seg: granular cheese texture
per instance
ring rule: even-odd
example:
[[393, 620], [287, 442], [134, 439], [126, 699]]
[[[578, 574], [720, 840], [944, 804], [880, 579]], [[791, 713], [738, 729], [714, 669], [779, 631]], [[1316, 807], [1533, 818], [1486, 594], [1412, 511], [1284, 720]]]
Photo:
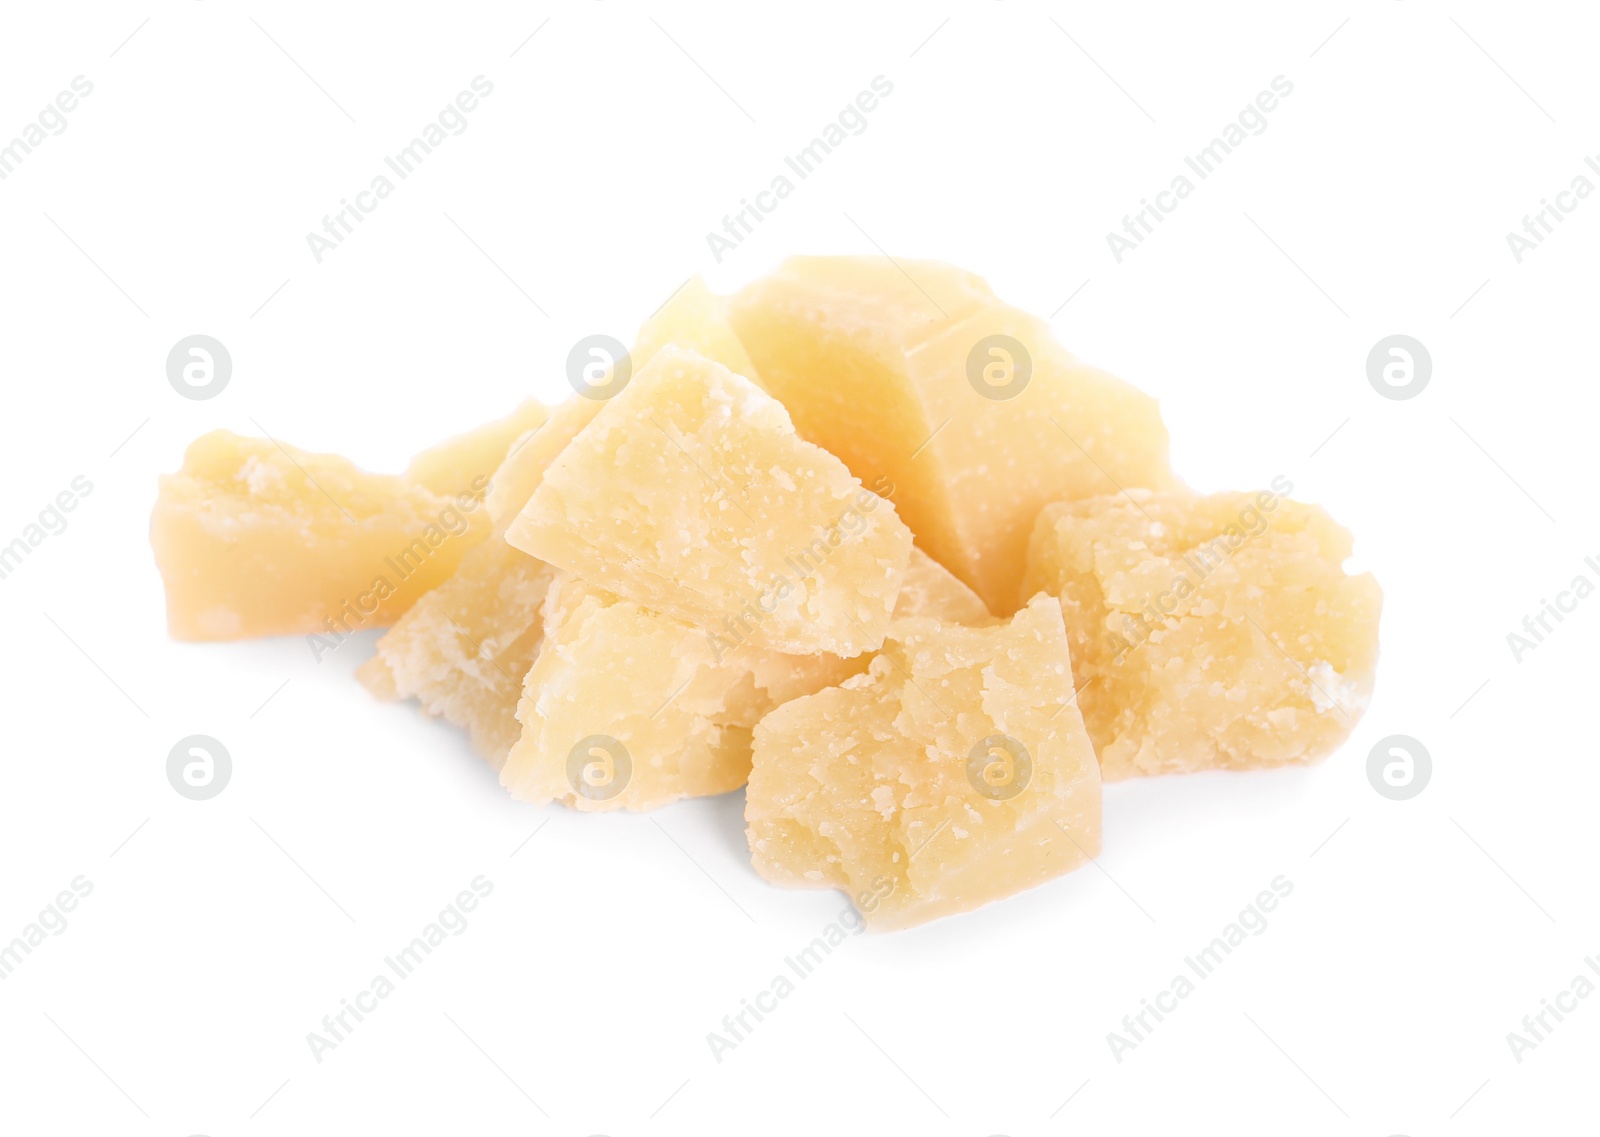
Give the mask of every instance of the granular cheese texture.
[[[585, 810], [652, 808], [683, 797], [724, 793], [743, 785], [749, 769], [749, 740], [756, 698], [747, 669], [734, 660], [720, 660], [705, 632], [601, 591], [572, 576], [560, 574], [547, 595], [542, 616], [544, 640], [536, 662], [528, 672], [518, 716], [525, 727], [501, 771], [502, 783], [519, 799], [534, 802], [556, 801]], [[740, 680], [748, 686], [745, 707], [732, 705]]]
[[506, 534], [510, 543], [624, 598], [739, 641], [796, 654], [823, 651], [849, 657], [879, 647], [910, 557], [911, 536], [890, 503], [862, 486], [836, 457], [796, 436], [784, 407], [748, 380], [691, 351], [665, 346], [560, 454]]
[[[406, 611], [376, 645], [374, 656], [358, 670], [358, 678], [379, 699], [417, 698], [425, 712], [467, 729], [474, 748], [498, 770], [522, 730], [515, 716], [525, 674], [532, 665], [542, 639], [541, 608], [556, 569], [505, 543], [503, 527], [496, 524], [487, 540], [470, 551], [452, 575]], [[517, 490], [513, 487], [499, 490], [503, 503]], [[507, 455], [501, 469], [514, 461]]]
[[1382, 593], [1371, 575], [1348, 576], [1341, 566], [1351, 553], [1351, 536], [1321, 509], [1284, 498], [1291, 487], [1281, 480], [1269, 491], [1201, 496], [1138, 492], [1049, 506], [1040, 514], [1031, 542], [1023, 591], [1059, 594], [1068, 625], [1084, 717], [1107, 780], [1215, 768], [1250, 768], [1319, 761], [1339, 745], [1361, 717], [1373, 687]]
[[894, 611], [895, 619], [920, 616], [936, 618], [948, 623], [977, 626], [993, 623], [995, 619], [979, 596], [943, 566], [914, 545]]
[[544, 426], [552, 412], [542, 404], [530, 398], [509, 415], [444, 441], [416, 455], [405, 470], [406, 478], [439, 494], [450, 495], [467, 492], [489, 480], [503, 461], [514, 440]]
[[972, 586], [1000, 616], [1013, 610], [1029, 534], [1040, 507], [1053, 500], [1094, 496], [1130, 486], [1171, 487], [1166, 431], [1154, 400], [1124, 382], [1075, 360], [1056, 343], [1047, 324], [998, 300], [981, 277], [935, 262], [799, 257], [739, 293], [729, 306], [730, 319], [772, 394], [785, 404], [802, 436], [838, 455], [868, 486], [886, 478], [903, 519], [929, 553]]
[[[747, 643], [735, 645], [715, 634], [593, 588], [575, 577], [558, 572], [539, 621], [546, 631], [516, 712], [524, 728], [501, 778], [513, 795], [533, 802], [557, 801], [580, 810], [651, 809], [683, 797], [720, 793], [742, 786], [750, 769], [750, 729], [774, 708], [846, 680], [867, 668], [870, 656], [847, 658], [827, 653], [788, 655]], [[913, 550], [908, 574], [918, 585], [899, 592], [895, 620], [924, 616], [986, 624], [992, 620], [972, 592], [918, 550]], [[586, 739], [604, 739], [603, 752], [593, 763], [586, 747], [572, 763], [573, 748]], [[598, 770], [607, 776], [600, 784], [586, 780]]]
[[777, 708], [756, 726], [746, 810], [747, 834], [756, 870], [773, 882], [802, 887], [837, 887], [875, 899], [862, 913], [873, 928], [899, 928], [980, 906], [1070, 871], [1100, 850], [1100, 772], [1074, 700], [1073, 677], [1060, 607], [1052, 597], [1040, 597], [1005, 624], [969, 629], [926, 617], [898, 620], [884, 649], [864, 675]]
[[1135, 776], [1316, 762], [1348, 737], [1373, 691], [1382, 596], [1372, 577], [1345, 572], [1352, 537], [1318, 508], [1291, 501], [1286, 478], [1259, 493], [1194, 495], [1174, 477], [1156, 401], [1065, 352], [1045, 322], [999, 300], [982, 278], [951, 265], [884, 258], [797, 258], [727, 299], [693, 276], [644, 322], [626, 358], [582, 357], [601, 337], [580, 340], [566, 360], [573, 396], [554, 408], [529, 399], [508, 416], [423, 450], [400, 476], [366, 474], [347, 460], [217, 431], [193, 442], [178, 473], [162, 478], [150, 529], [174, 639], [304, 634], [317, 653], [361, 628], [389, 628], [357, 676], [379, 699], [408, 699], [463, 729], [515, 800], [588, 812], [650, 809], [745, 787], [746, 840], [756, 872], [782, 886], [845, 889], [872, 929], [902, 929], [1024, 891], [1083, 865], [1100, 851], [1102, 782]]
[[338, 455], [313, 454], [274, 442], [216, 430], [191, 443], [179, 473], [162, 477], [151, 524], [151, 541], [165, 587], [169, 633], [179, 640], [221, 640], [288, 634], [342, 635], [361, 628], [388, 626], [424, 593], [450, 576], [467, 552], [485, 537], [489, 525], [479, 497], [488, 479], [455, 495], [438, 494], [404, 477], [366, 473]]
[[[505, 543], [504, 528], [527, 503], [551, 462], [597, 413], [602, 401], [574, 396], [551, 412], [531, 400], [512, 416], [437, 446], [414, 460], [408, 474], [431, 484], [452, 484], [487, 461], [493, 476], [485, 503], [495, 532], [465, 558], [455, 574], [413, 606], [379, 642], [374, 655], [357, 674], [379, 699], [417, 698], [427, 713], [438, 715], [468, 731], [475, 749], [498, 769], [523, 730], [516, 716], [525, 678], [542, 642], [542, 602], [557, 569]], [[719, 301], [696, 276], [679, 289], [640, 329], [631, 358], [638, 363], [648, 359], [666, 342], [692, 345], [733, 367], [749, 367], [748, 358], [722, 316]]]
[[[669, 344], [695, 351], [759, 385], [761, 381], [745, 349], [726, 320], [721, 299], [713, 294], [697, 275], [683, 284], [639, 329], [629, 359], [630, 376], [649, 361], [664, 346]], [[605, 400], [576, 396], [559, 405], [541, 425], [534, 426], [511, 446], [505, 462], [495, 474], [487, 502], [489, 513], [496, 525], [505, 526], [521, 511], [554, 459], [600, 411]]]
[[467, 730], [474, 748], [498, 769], [522, 732], [515, 714], [525, 676], [532, 666], [542, 640], [541, 606], [557, 570], [493, 537], [468, 552], [455, 574], [415, 603], [378, 642], [374, 656], [358, 670], [358, 678], [378, 697], [388, 699], [417, 698], [425, 710]]

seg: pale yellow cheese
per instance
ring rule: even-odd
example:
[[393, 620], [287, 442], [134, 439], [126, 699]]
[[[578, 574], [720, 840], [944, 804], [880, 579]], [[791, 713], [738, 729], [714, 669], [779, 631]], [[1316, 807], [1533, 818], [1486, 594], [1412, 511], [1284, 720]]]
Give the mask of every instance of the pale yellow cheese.
[[894, 611], [894, 618], [931, 617], [949, 623], [973, 626], [982, 626], [996, 621], [980, 597], [942, 565], [914, 546]]
[[442, 442], [416, 455], [403, 476], [437, 493], [447, 495], [471, 492], [483, 497], [482, 486], [503, 462], [511, 445], [520, 437], [543, 426], [550, 415], [550, 410], [536, 400], [529, 399], [509, 415]]
[[746, 349], [726, 318], [724, 299], [713, 294], [700, 276], [692, 276], [639, 328], [630, 358], [634, 373], [653, 358], [658, 351], [670, 344], [693, 351], [760, 385], [761, 379]]
[[[362, 628], [387, 626], [425, 592], [446, 578], [488, 530], [487, 517], [472, 489], [446, 497], [402, 477], [365, 473], [340, 456], [309, 453], [273, 442], [216, 430], [191, 443], [179, 473], [162, 477], [151, 521], [151, 541], [166, 592], [169, 633], [180, 640], [221, 640], [285, 634], [340, 636]], [[482, 494], [488, 478], [481, 478], [475, 492]]]
[[[530, 400], [513, 416], [446, 443], [414, 461], [412, 471], [468, 471], [499, 447], [486, 507], [497, 530], [464, 560], [456, 574], [421, 599], [378, 643], [374, 656], [357, 672], [362, 682], [379, 698], [417, 698], [428, 713], [439, 715], [469, 731], [474, 747], [498, 769], [523, 730], [515, 715], [525, 678], [542, 644], [542, 601], [556, 569], [504, 543], [504, 527], [523, 508], [554, 458], [596, 414], [603, 401], [576, 396], [549, 412]], [[720, 303], [697, 276], [684, 284], [640, 329], [632, 359], [647, 360], [666, 342], [692, 345], [734, 367], [749, 368], [749, 361], [721, 313]], [[838, 667], [824, 663], [813, 686], [800, 685], [808, 691], [832, 681]], [[768, 677], [774, 683], [787, 681], [791, 668], [777, 666]]]
[[[760, 379], [743, 346], [726, 320], [721, 299], [713, 294], [699, 275], [686, 281], [640, 328], [629, 356], [629, 377], [649, 361], [665, 344], [691, 349], [760, 385]], [[551, 413], [548, 420], [510, 446], [505, 464], [495, 473], [487, 504], [491, 518], [500, 526], [508, 524], [536, 489], [550, 463], [597, 414], [605, 401], [575, 394]]]
[[[1094, 496], [1130, 486], [1169, 487], [1166, 432], [1154, 400], [1113, 377], [1078, 362], [1056, 343], [1047, 324], [996, 299], [981, 278], [944, 264], [876, 258], [799, 258], [788, 259], [776, 273], [747, 287], [730, 302], [729, 318], [771, 392], [787, 406], [801, 435], [838, 455], [866, 485], [889, 485], [902, 518], [929, 552], [975, 589], [998, 615], [1013, 610], [1031, 526], [1040, 507], [1053, 500]], [[1011, 337], [1031, 363], [1025, 383], [1020, 353], [988, 338]], [[1020, 389], [1012, 398], [991, 398], [1014, 381]]]
[[594, 417], [603, 403], [576, 395], [554, 408], [544, 424], [520, 436], [510, 446], [506, 459], [494, 472], [486, 501], [489, 517], [498, 530], [503, 531], [517, 515], [542, 480], [550, 464]]
[[[484, 543], [470, 551], [453, 575], [418, 600], [376, 644], [374, 656], [357, 671], [358, 679], [380, 699], [418, 698], [423, 710], [467, 729], [474, 748], [498, 770], [522, 729], [515, 716], [524, 678], [542, 643], [541, 609], [556, 569], [506, 544], [502, 527], [497, 525]], [[497, 471], [494, 486], [503, 503], [511, 503], [520, 485], [515, 478], [503, 480]], [[501, 469], [514, 464], [514, 455], [507, 455]], [[515, 507], [525, 504], [528, 487]]]
[[[839, 683], [867, 668], [869, 655], [846, 659], [832, 654], [788, 655], [746, 644], [733, 645], [720, 636], [602, 592], [569, 575], [557, 573], [543, 618], [549, 631], [533, 667], [528, 672], [519, 715], [525, 729], [502, 780], [516, 796], [535, 802], [558, 800], [576, 809], [649, 809], [683, 797], [725, 792], [742, 785], [750, 765], [750, 728], [778, 705]], [[913, 549], [907, 578], [915, 584], [900, 592], [894, 618], [926, 616], [976, 624], [993, 622], [977, 596], [919, 550]], [[573, 746], [595, 734], [617, 742], [629, 758], [623, 785], [589, 786], [566, 765]]]
[[475, 749], [497, 769], [522, 732], [515, 713], [526, 673], [532, 665], [542, 641], [541, 607], [556, 569], [508, 545], [497, 535], [469, 551], [454, 575], [420, 598], [377, 643], [374, 656], [358, 670], [358, 678], [380, 699], [418, 698], [424, 711], [467, 729]]
[[688, 350], [665, 346], [560, 454], [507, 532], [508, 542], [609, 591], [690, 624], [715, 629], [731, 640], [797, 654], [826, 650], [848, 658], [881, 644], [909, 558], [912, 538], [890, 504], [863, 487], [836, 457], [798, 437], [783, 407], [751, 382]]
[[1106, 779], [1214, 768], [1244, 768], [1313, 762], [1327, 755], [1348, 736], [1365, 709], [1374, 682], [1382, 592], [1370, 574], [1350, 576], [1341, 567], [1351, 551], [1351, 536], [1321, 509], [1282, 497], [1291, 487], [1280, 480], [1275, 490], [1202, 496], [1138, 492], [1050, 506], [1041, 513], [1032, 540], [1023, 591], [1059, 594], [1066, 616], [1084, 716]]
[[1347, 738], [1372, 692], [1382, 595], [1372, 577], [1344, 572], [1351, 537], [1319, 509], [1290, 501], [1287, 481], [1259, 494], [1192, 495], [1172, 475], [1155, 401], [1070, 357], [1044, 322], [998, 300], [983, 279], [950, 265], [882, 258], [796, 258], [726, 302], [694, 276], [642, 325], [625, 365], [553, 410], [529, 400], [508, 416], [421, 452], [401, 476], [368, 475], [344, 459], [215, 431], [192, 444], [180, 473], [164, 478], [150, 528], [175, 638], [203, 639], [306, 632], [315, 644], [392, 623], [358, 677], [379, 698], [407, 698], [464, 729], [515, 799], [588, 811], [641, 810], [746, 786], [747, 839], [756, 871], [781, 885], [844, 888], [873, 929], [901, 928], [975, 908], [1075, 869], [1100, 851], [1101, 781], [1146, 774], [1315, 762]]
[[[516, 798], [536, 803], [556, 801], [581, 810], [650, 809], [683, 797], [717, 794], [741, 787], [748, 773], [750, 728], [760, 700], [741, 661], [720, 656], [706, 632], [603, 592], [570, 575], [559, 573], [544, 602], [544, 643], [526, 678], [518, 716], [524, 727], [501, 772], [502, 782]], [[743, 715], [729, 708], [742, 702]]]
[[981, 906], [1069, 871], [1100, 850], [1100, 775], [1075, 701], [1066, 635], [1057, 601], [1043, 596], [1004, 624], [968, 629], [929, 618], [900, 620], [866, 674], [779, 707], [757, 724], [746, 808], [747, 834], [756, 870], [772, 881], [793, 886], [845, 888], [872, 928], [898, 928]]

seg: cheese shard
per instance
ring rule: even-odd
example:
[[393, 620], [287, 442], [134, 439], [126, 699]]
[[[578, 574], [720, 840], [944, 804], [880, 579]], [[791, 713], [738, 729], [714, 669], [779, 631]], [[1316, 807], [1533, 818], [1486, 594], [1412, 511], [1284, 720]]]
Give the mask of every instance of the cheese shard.
[[[866, 670], [874, 656], [866, 654], [847, 659], [828, 653], [797, 655], [758, 650], [743, 644], [729, 653], [738, 665], [749, 669], [754, 685], [764, 696], [750, 720], [751, 726], [772, 709], [794, 699], [837, 685]], [[913, 545], [904, 582], [896, 600], [892, 621], [929, 616], [948, 623], [979, 627], [997, 622], [974, 592]]]
[[[475, 748], [498, 770], [523, 730], [516, 716], [524, 679], [542, 644], [542, 603], [556, 569], [504, 543], [503, 528], [523, 509], [551, 462], [592, 419], [604, 402], [575, 396], [551, 411], [530, 400], [511, 416], [436, 447], [412, 461], [411, 477], [434, 484], [453, 484], [470, 475], [474, 481], [481, 465], [494, 455], [493, 473], [485, 505], [496, 532], [464, 559], [456, 574], [421, 599], [379, 642], [374, 655], [357, 674], [379, 699], [417, 698], [424, 709], [468, 730]], [[641, 328], [632, 354], [635, 360], [648, 360], [664, 343], [687, 343], [735, 368], [749, 368], [748, 357], [722, 316], [719, 301], [697, 276], [684, 284]]]
[[[376, 644], [373, 656], [357, 670], [357, 677], [374, 696], [382, 700], [417, 699], [425, 711], [466, 729], [475, 750], [498, 770], [522, 731], [516, 716], [524, 676], [532, 665], [542, 642], [541, 608], [556, 569], [506, 544], [503, 528], [491, 515], [492, 534], [465, 556], [453, 575], [420, 598]], [[513, 513], [525, 503], [532, 486], [502, 473], [516, 464], [515, 451], [506, 454], [492, 481], [487, 507], [497, 498]], [[564, 406], [519, 438], [524, 444], [561, 418]]]
[[[734, 646], [716, 635], [606, 593], [564, 573], [556, 573], [541, 621], [547, 630], [543, 646], [527, 676], [522, 704], [517, 711], [525, 728], [502, 777], [514, 796], [541, 803], [554, 800], [582, 810], [653, 808], [679, 798], [726, 792], [743, 784], [750, 768], [750, 729], [777, 706], [837, 684], [866, 669], [869, 655], [846, 659], [832, 654], [788, 655], [746, 644]], [[985, 625], [993, 621], [973, 592], [915, 548], [895, 612], [896, 619], [926, 616]], [[623, 784], [591, 785], [567, 766], [573, 746], [596, 735], [619, 743], [628, 757]], [[613, 755], [607, 773], [618, 778]], [[517, 552], [530, 564], [542, 563]]]
[[[490, 536], [463, 559], [455, 574], [419, 599], [377, 643], [373, 657], [358, 669], [357, 678], [380, 700], [416, 698], [424, 710], [467, 730], [474, 749], [498, 770], [522, 731], [516, 715], [524, 678], [534, 661], [543, 638], [541, 613], [545, 596], [558, 570], [506, 544], [502, 526], [496, 524]], [[520, 510], [532, 488], [496, 472], [491, 493]], [[506, 454], [500, 470], [515, 464], [515, 454]]]
[[489, 527], [480, 501], [467, 493], [445, 497], [401, 477], [366, 473], [341, 456], [303, 452], [274, 442], [216, 430], [190, 444], [179, 473], [163, 476], [151, 521], [151, 541], [166, 592], [169, 633], [178, 640], [221, 640], [285, 634], [318, 634], [333, 641], [354, 629], [387, 626], [425, 592], [447, 578]]
[[511, 544], [649, 609], [713, 630], [731, 640], [796, 654], [825, 651], [848, 657], [879, 647], [910, 559], [911, 536], [891, 505], [859, 483], [836, 457], [798, 437], [783, 406], [748, 380], [693, 352], [668, 345], [656, 355], [557, 458], [506, 533]]
[[741, 787], [749, 773], [749, 735], [760, 703], [747, 666], [720, 656], [705, 632], [601, 591], [563, 572], [549, 590], [542, 614], [544, 643], [526, 678], [518, 715], [524, 727], [501, 772], [502, 783], [518, 799], [538, 803], [556, 801], [581, 810], [651, 809], [682, 797], [718, 794]]
[[455, 574], [419, 599], [377, 643], [374, 656], [357, 671], [358, 679], [380, 699], [417, 698], [425, 712], [467, 729], [474, 749], [498, 769], [522, 732], [516, 715], [523, 679], [533, 664], [542, 641], [541, 608], [556, 570], [493, 536], [467, 553]]
[[536, 400], [529, 399], [509, 415], [444, 441], [416, 455], [407, 467], [404, 476], [438, 494], [451, 495], [468, 492], [483, 498], [491, 477], [504, 460], [512, 444], [520, 437], [543, 426], [550, 415], [550, 410]]
[[777, 708], [756, 726], [746, 811], [747, 835], [756, 871], [778, 884], [846, 889], [871, 928], [896, 929], [980, 906], [1072, 870], [1100, 850], [1100, 771], [1073, 697], [1073, 680], [1061, 610], [1055, 599], [1041, 596], [1004, 624], [968, 629], [929, 618], [900, 620], [866, 674]]
[[886, 478], [901, 516], [930, 553], [975, 589], [998, 615], [1013, 611], [1031, 525], [1047, 502], [1112, 493], [1122, 487], [1170, 488], [1167, 435], [1154, 400], [1114, 377], [1078, 362], [1056, 343], [1047, 324], [998, 300], [981, 278], [945, 264], [880, 258], [804, 257], [788, 259], [776, 273], [747, 287], [730, 301], [729, 318], [772, 394], [786, 405], [800, 435], [836, 454], [869, 486]]
[[603, 404], [580, 396], [574, 396], [553, 409], [546, 423], [520, 436], [512, 443], [505, 460], [493, 475], [486, 503], [488, 515], [497, 529], [504, 530], [521, 510], [542, 480], [551, 463], [593, 419]]
[[[760, 379], [744, 347], [725, 318], [722, 299], [714, 295], [698, 275], [685, 282], [639, 329], [630, 356], [630, 369], [634, 374], [668, 343], [691, 349], [760, 385]], [[544, 423], [511, 445], [505, 464], [495, 473], [487, 502], [489, 514], [497, 525], [505, 526], [520, 511], [554, 459], [598, 413], [605, 401], [576, 395], [555, 409]]]
[[418, 600], [376, 644], [374, 656], [357, 670], [357, 677], [377, 699], [417, 698], [425, 712], [467, 729], [474, 748], [498, 770], [523, 729], [516, 716], [524, 679], [542, 643], [543, 600], [558, 570], [507, 544], [498, 526], [482, 544], [469, 551], [453, 575]]
[[997, 622], [980, 597], [947, 569], [914, 545], [894, 611], [894, 618], [932, 617], [945, 622], [970, 626], [981, 626]]
[[1107, 779], [1218, 768], [1238, 769], [1315, 762], [1330, 753], [1349, 735], [1365, 708], [1374, 683], [1382, 593], [1370, 574], [1350, 576], [1341, 567], [1351, 551], [1351, 535], [1319, 508], [1282, 497], [1292, 488], [1281, 478], [1270, 491], [1199, 496], [1141, 491], [1046, 507], [1033, 533], [1023, 591], [1059, 594], [1068, 625], [1084, 717]]
[[700, 276], [692, 276], [639, 328], [631, 355], [631, 363], [635, 373], [668, 344], [689, 349], [760, 385], [761, 379], [746, 349], [727, 319], [723, 299], [712, 292]]

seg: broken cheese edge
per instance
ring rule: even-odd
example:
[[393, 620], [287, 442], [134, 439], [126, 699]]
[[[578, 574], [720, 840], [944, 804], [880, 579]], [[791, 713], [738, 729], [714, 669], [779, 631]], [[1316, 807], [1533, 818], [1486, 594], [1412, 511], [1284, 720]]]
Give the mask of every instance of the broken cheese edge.
[[402, 477], [367, 473], [338, 455], [310, 453], [269, 441], [216, 430], [190, 444], [179, 473], [161, 476], [149, 534], [166, 593], [169, 633], [178, 640], [220, 640], [291, 634], [318, 634], [334, 643], [358, 628], [387, 626], [428, 589], [447, 578], [489, 527], [479, 499], [468, 492], [444, 497]]
[[[693, 276], [639, 328], [630, 357], [630, 369], [634, 373], [668, 343], [693, 350], [760, 385], [761, 381], [744, 347], [726, 319], [722, 300], [711, 292], [701, 277]], [[495, 473], [486, 504], [494, 525], [504, 528], [523, 509], [553, 460], [599, 412], [605, 401], [576, 395], [558, 406], [545, 421], [511, 444], [504, 463]]]
[[[516, 716], [524, 681], [541, 645], [543, 600], [557, 569], [505, 543], [504, 527], [524, 507], [552, 461], [600, 409], [603, 401], [575, 396], [548, 413], [536, 403], [525, 404], [516, 414], [435, 448], [412, 462], [413, 477], [424, 467], [458, 471], [498, 448], [503, 459], [494, 472], [485, 505], [496, 532], [463, 560], [456, 573], [417, 602], [376, 645], [374, 656], [358, 670], [358, 678], [379, 699], [417, 698], [423, 710], [467, 729], [475, 749], [498, 770], [523, 730]], [[640, 328], [632, 354], [633, 366], [647, 361], [667, 342], [690, 346], [736, 370], [751, 367], [747, 356], [722, 314], [721, 303], [697, 276], [685, 283]], [[782, 683], [786, 668], [768, 669], [770, 682]], [[511, 428], [521, 428], [515, 440], [505, 439]]]
[[[1100, 772], [1075, 702], [1066, 635], [1058, 601], [1041, 596], [1005, 623], [967, 629], [929, 618], [900, 620], [866, 674], [775, 709], [756, 726], [746, 809], [747, 834], [755, 867], [767, 879], [794, 887], [845, 887], [874, 929], [898, 928], [981, 906], [1074, 869], [1099, 850]], [[988, 779], [995, 762], [1003, 773], [997, 782]]]
[[1318, 761], [1339, 746], [1363, 714], [1374, 682], [1382, 592], [1370, 575], [1347, 575], [1342, 566], [1351, 551], [1351, 535], [1319, 508], [1290, 500], [1286, 481], [1268, 491], [1206, 495], [1141, 491], [1051, 506], [1041, 512], [1031, 540], [1023, 592], [1043, 590], [1060, 597], [1066, 617], [1085, 719], [1107, 779], [1218, 768], [1241, 769]]
[[[831, 654], [788, 655], [748, 644], [726, 647], [708, 632], [599, 590], [568, 574], [557, 573], [540, 616], [545, 636], [526, 679], [516, 714], [524, 729], [502, 771], [502, 783], [519, 799], [539, 803], [554, 801], [583, 811], [652, 809], [680, 798], [722, 793], [743, 786], [750, 768], [750, 729], [776, 706], [844, 681], [868, 667], [869, 656], [846, 659]], [[913, 549], [909, 574], [916, 586], [901, 591], [896, 620], [930, 615], [977, 624], [993, 622], [976, 595], [924, 554]]]
[[552, 411], [536, 400], [528, 399], [509, 415], [442, 442], [416, 455], [409, 464], [403, 477], [438, 494], [448, 496], [468, 492], [484, 497], [484, 482], [490, 481], [516, 440], [544, 426]]
[[662, 349], [560, 454], [506, 534], [509, 543], [647, 608], [717, 631], [732, 643], [745, 642], [797, 655], [823, 650], [851, 657], [880, 646], [909, 557], [912, 537], [889, 503], [862, 486], [836, 457], [796, 436], [784, 407], [748, 380], [697, 354], [670, 345]]
[[[949, 265], [916, 260], [888, 266], [879, 258], [796, 257], [734, 296], [728, 315], [771, 392], [787, 406], [801, 435], [839, 456], [866, 485], [890, 484], [902, 518], [929, 552], [975, 589], [998, 616], [1013, 612], [1029, 534], [1038, 510], [1049, 501], [1110, 493], [1120, 486], [1171, 487], [1167, 434], [1154, 399], [1112, 376], [1077, 362], [1056, 343], [1047, 323], [999, 301], [981, 278]], [[985, 397], [1004, 393], [1006, 377], [1019, 388], [1007, 397]]]

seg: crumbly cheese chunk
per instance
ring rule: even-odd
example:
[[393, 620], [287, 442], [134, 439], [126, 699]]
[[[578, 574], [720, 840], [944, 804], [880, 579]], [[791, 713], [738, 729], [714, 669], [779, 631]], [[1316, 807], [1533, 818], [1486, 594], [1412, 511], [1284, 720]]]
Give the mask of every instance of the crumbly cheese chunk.
[[425, 592], [450, 576], [467, 552], [485, 537], [489, 527], [480, 499], [469, 491], [444, 496], [404, 477], [366, 473], [338, 455], [313, 454], [266, 439], [247, 438], [217, 430], [191, 443], [179, 473], [162, 477], [151, 523], [151, 541], [165, 587], [169, 633], [180, 640], [221, 640], [288, 634], [319, 634], [334, 640], [357, 629], [388, 626]]
[[1345, 740], [1364, 711], [1374, 682], [1382, 592], [1371, 575], [1348, 576], [1341, 566], [1351, 552], [1351, 535], [1319, 508], [1288, 500], [1285, 489], [1203, 496], [1137, 492], [1051, 506], [1041, 512], [1031, 543], [1023, 591], [1058, 594], [1067, 620], [1084, 717], [1107, 779], [1214, 768], [1248, 768], [1318, 761]]
[[1046, 323], [998, 300], [980, 277], [941, 263], [851, 257], [797, 257], [732, 298], [728, 315], [770, 391], [787, 406], [801, 435], [838, 455], [865, 484], [893, 486], [892, 499], [921, 544], [1002, 615], [1013, 612], [1029, 534], [1038, 510], [1050, 501], [1111, 493], [1121, 487], [1171, 487], [1167, 436], [1155, 400], [1115, 378], [1077, 361], [1058, 345]]
[[845, 888], [873, 928], [897, 928], [977, 907], [1071, 870], [1099, 851], [1101, 775], [1073, 697], [1072, 673], [1060, 607], [1053, 598], [1040, 597], [1006, 623], [970, 629], [923, 617], [898, 620], [887, 644], [865, 674], [778, 708], [757, 724], [746, 812], [747, 834], [755, 867], [766, 878], [788, 885]]
[[836, 457], [798, 437], [782, 405], [747, 380], [693, 351], [665, 346], [560, 454], [506, 534], [512, 545], [645, 607], [718, 632], [728, 639], [797, 654], [825, 651], [848, 657], [877, 648], [882, 642], [908, 563], [912, 537], [890, 504], [862, 486]]
[[[557, 574], [539, 623], [547, 629], [534, 666], [529, 670], [517, 713], [524, 726], [502, 779], [515, 796], [537, 802], [556, 800], [583, 810], [652, 808], [682, 797], [720, 793], [742, 786], [750, 768], [750, 729], [776, 707], [844, 681], [866, 669], [871, 658], [864, 655], [848, 659], [828, 653], [789, 655], [747, 643], [735, 645], [715, 633], [615, 597], [566, 574]], [[895, 620], [935, 616], [945, 620], [985, 625], [993, 620], [973, 593], [919, 550], [913, 550], [907, 577], [916, 584], [900, 591]], [[568, 765], [574, 746], [592, 740], [576, 764]], [[587, 749], [611, 747], [619, 747], [592, 760]], [[625, 753], [627, 769], [619, 774], [615, 765]], [[590, 784], [597, 770], [611, 780]]]

